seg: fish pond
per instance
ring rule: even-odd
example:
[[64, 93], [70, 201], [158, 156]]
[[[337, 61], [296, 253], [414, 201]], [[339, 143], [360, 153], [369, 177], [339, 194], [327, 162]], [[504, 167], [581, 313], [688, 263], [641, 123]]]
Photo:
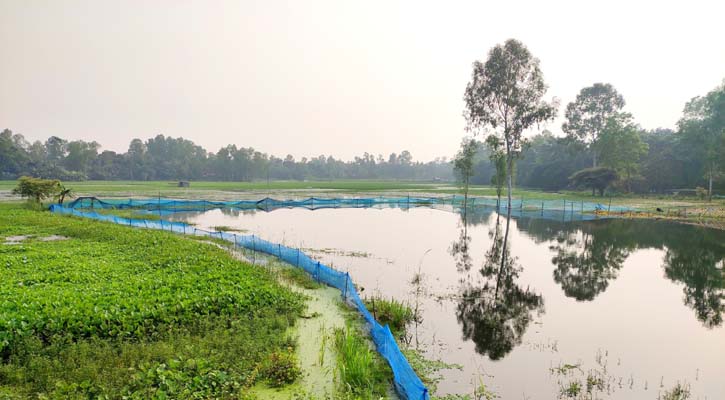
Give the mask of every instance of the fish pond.
[[398, 208], [394, 207], [321, 209], [283, 208], [271, 211], [218, 209], [196, 212], [178, 212], [166, 217], [195, 224], [199, 228], [225, 227], [255, 234], [267, 240], [299, 248], [336, 269], [349, 272], [364, 297], [378, 296], [407, 302], [419, 315], [400, 339], [402, 347], [418, 349], [427, 359], [444, 361], [450, 368], [440, 369], [436, 395], [471, 394], [483, 385], [502, 399], [661, 399], [675, 388], [689, 393], [689, 399], [725, 399], [725, 232], [656, 220], [589, 219], [566, 213], [543, 218], [516, 215], [507, 221], [506, 215], [486, 206], [463, 211], [446, 205], [438, 208]]

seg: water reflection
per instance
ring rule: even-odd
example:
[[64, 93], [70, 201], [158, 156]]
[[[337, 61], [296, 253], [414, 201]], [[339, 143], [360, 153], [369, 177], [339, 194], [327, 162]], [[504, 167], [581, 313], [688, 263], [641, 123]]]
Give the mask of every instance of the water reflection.
[[[456, 311], [456, 317], [461, 326], [464, 340], [473, 340], [477, 353], [488, 356], [492, 360], [498, 360], [504, 357], [521, 343], [523, 335], [533, 318], [533, 312], [542, 313], [544, 309], [543, 298], [529, 289], [524, 289], [517, 285], [516, 281], [522, 268], [517, 262], [517, 258], [510, 255], [511, 245], [508, 240], [508, 228], [502, 236], [501, 217], [497, 216], [495, 225], [489, 233], [492, 243], [485, 255], [484, 263], [479, 271], [481, 282], [476, 282], [471, 276], [462, 281]], [[464, 216], [463, 227], [458, 241], [451, 246], [451, 252], [457, 260], [457, 269], [467, 271], [470, 267], [470, 257], [468, 253], [467, 220]]]
[[616, 279], [618, 271], [629, 254], [629, 249], [624, 247], [618, 247], [616, 243], [606, 240], [611, 236], [605, 235], [598, 235], [581, 230], [575, 232], [558, 234], [555, 238], [555, 243], [549, 248], [557, 254], [552, 259], [552, 263], [555, 267], [553, 274], [554, 279], [562, 288], [566, 296], [574, 298], [579, 301], [591, 301], [599, 294], [605, 291], [610, 281]]
[[[551, 261], [554, 266], [553, 278], [561, 287], [565, 295], [578, 301], [592, 301], [607, 289], [617, 276], [627, 258], [637, 249], [662, 249], [665, 253], [662, 267], [668, 279], [684, 284], [684, 303], [694, 311], [698, 319], [708, 328], [722, 325], [725, 306], [725, 232], [687, 225], [650, 220], [625, 220], [561, 221], [550, 219], [521, 217], [516, 220], [518, 229], [532, 238], [538, 243], [548, 243], [553, 255]], [[471, 267], [470, 253], [467, 226], [487, 223], [491, 214], [490, 209], [475, 209], [467, 211], [459, 239], [451, 247], [458, 268], [468, 271]], [[492, 249], [486, 255], [486, 259], [501, 257], [495, 250], [498, 241], [502, 241], [500, 233], [500, 220], [497, 216], [496, 225], [491, 234], [495, 238]], [[491, 274], [490, 267], [488, 260], [481, 272], [484, 277]], [[510, 253], [507, 249], [504, 259]]]
[[725, 234], [721, 231], [686, 225], [647, 220], [606, 220], [562, 223], [554, 221], [523, 218], [517, 221], [519, 229], [539, 242], [553, 241], [549, 248], [556, 253], [551, 261], [555, 266], [553, 277], [567, 296], [580, 300], [590, 301], [606, 290], [610, 282], [615, 279], [624, 262], [633, 251], [639, 249], [662, 249], [665, 253], [662, 267], [668, 279], [684, 284], [684, 303], [695, 311], [697, 318], [708, 328], [721, 326], [725, 310], [725, 273], [722, 268], [725, 261]]
[[686, 241], [678, 246], [669, 248], [664, 259], [665, 276], [674, 281], [684, 283], [684, 303], [695, 311], [698, 319], [708, 328], [718, 327], [722, 324], [725, 311], [725, 274], [723, 267], [725, 260], [722, 253], [719, 254], [707, 248], [697, 247]]

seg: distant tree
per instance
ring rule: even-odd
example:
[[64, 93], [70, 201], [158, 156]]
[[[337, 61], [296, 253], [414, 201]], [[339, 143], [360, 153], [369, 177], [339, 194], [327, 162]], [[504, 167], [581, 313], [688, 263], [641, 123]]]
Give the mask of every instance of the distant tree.
[[61, 164], [65, 157], [67, 153], [67, 141], [56, 136], [50, 136], [45, 143], [47, 159], [52, 165], [57, 165]]
[[567, 105], [565, 116], [566, 120], [562, 126], [562, 130], [572, 138], [582, 142], [592, 153], [592, 166], [597, 168], [599, 151], [599, 138], [606, 125], [609, 118], [620, 112], [625, 104], [624, 99], [611, 84], [595, 83], [593, 86], [582, 88], [575, 100]]
[[131, 141], [126, 155], [128, 159], [130, 176], [131, 180], [144, 180], [148, 179], [149, 173], [147, 170], [147, 161], [146, 146], [141, 139], [136, 138]]
[[37, 203], [41, 204], [44, 199], [49, 198], [57, 194], [60, 189], [60, 181], [56, 180], [49, 180], [24, 176], [18, 179], [17, 186], [13, 189], [12, 193], [22, 197], [32, 199]]
[[410, 152], [406, 150], [403, 150], [400, 154], [399, 158], [398, 159], [401, 165], [411, 165], [413, 160], [412, 156]]
[[66, 145], [67, 154], [63, 161], [64, 166], [69, 170], [86, 173], [89, 170], [93, 161], [97, 158], [100, 145], [96, 142], [87, 142], [80, 140], [69, 142]]
[[502, 193], [503, 186], [505, 182], [507, 173], [506, 155], [501, 142], [496, 135], [489, 135], [486, 139], [485, 143], [489, 151], [489, 159], [494, 167], [494, 172], [491, 176], [491, 183], [496, 188], [497, 200], [497, 204], [500, 204], [500, 200]]
[[725, 82], [724, 84], [702, 97], [695, 97], [686, 104], [683, 116], [678, 123], [679, 132], [690, 156], [701, 161], [703, 174], [708, 182], [708, 201], [712, 201], [712, 194], [713, 180], [724, 170], [725, 164], [722, 159], [725, 142]]
[[612, 183], [618, 179], [618, 175], [613, 169], [602, 167], [598, 167], [594, 168], [589, 168], [581, 170], [573, 174], [569, 179], [572, 186], [577, 187], [585, 187], [595, 189], [599, 192], [600, 196], [604, 196], [604, 192]]
[[464, 214], [467, 209], [467, 204], [470, 180], [474, 172], [474, 159], [478, 147], [478, 143], [474, 138], [467, 137], [462, 140], [460, 150], [456, 155], [453, 162], [455, 173], [463, 187], [464, 193]]
[[648, 151], [640, 163], [640, 169], [647, 189], [651, 191], [662, 192], [669, 189], [686, 187], [689, 175], [695, 178], [700, 176], [699, 171], [695, 171], [693, 164], [687, 157], [675, 131], [669, 129], [659, 128], [654, 130], [647, 131], [642, 133], [642, 139], [648, 146]]
[[502, 45], [498, 45], [491, 49], [485, 63], [474, 61], [472, 77], [466, 88], [464, 96], [466, 107], [464, 112], [469, 130], [477, 131], [489, 128], [502, 140], [506, 155], [508, 182], [508, 212], [510, 216], [514, 162], [520, 154], [525, 140], [523, 136], [524, 131], [537, 124], [553, 119], [556, 113], [556, 105], [542, 100], [547, 89], [539, 64], [539, 60], [533, 56], [523, 43], [510, 38]]
[[630, 121], [631, 117], [627, 114], [619, 114], [616, 116], [610, 117], [600, 135], [599, 140], [601, 161], [602, 165], [614, 169], [624, 181], [627, 191], [631, 191], [631, 183], [633, 178], [638, 175], [641, 158], [647, 155], [648, 145], [642, 141], [640, 133], [642, 129]]
[[0, 180], [4, 177], [15, 177], [17, 174], [22, 172], [27, 166], [29, 158], [22, 146], [24, 139], [21, 135], [13, 134], [11, 130], [5, 129], [0, 134]]

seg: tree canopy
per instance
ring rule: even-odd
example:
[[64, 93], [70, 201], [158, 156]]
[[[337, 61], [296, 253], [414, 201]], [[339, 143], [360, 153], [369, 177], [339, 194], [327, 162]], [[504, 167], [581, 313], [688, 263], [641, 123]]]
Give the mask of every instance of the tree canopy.
[[725, 169], [725, 162], [723, 158], [725, 143], [725, 82], [723, 84], [703, 97], [698, 96], [689, 101], [684, 108], [683, 116], [678, 123], [680, 139], [685, 151], [691, 159], [697, 160], [701, 165], [701, 172], [708, 182], [708, 194], [711, 199], [713, 182]]
[[585, 187], [590, 188], [599, 192], [600, 196], [603, 196], [605, 191], [618, 177], [617, 173], [612, 169], [604, 167], [598, 167], [594, 168], [589, 168], [581, 170], [573, 174], [569, 179], [573, 187]]
[[625, 104], [624, 99], [610, 83], [596, 83], [591, 86], [581, 89], [575, 100], [567, 105], [565, 116], [566, 120], [562, 126], [562, 130], [571, 138], [584, 144], [592, 153], [592, 166], [597, 167], [598, 156], [600, 149], [598, 142], [601, 134], [612, 117], [619, 113]]

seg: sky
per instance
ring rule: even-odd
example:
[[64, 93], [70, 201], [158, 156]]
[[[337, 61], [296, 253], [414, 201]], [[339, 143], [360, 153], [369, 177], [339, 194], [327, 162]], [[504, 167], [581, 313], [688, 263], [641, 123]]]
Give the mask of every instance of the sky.
[[610, 82], [625, 98], [628, 110], [643, 128], [674, 127], [687, 100], [716, 88], [725, 78], [725, 2], [719, 1], [469, 1], [240, 1], [70, 1], [0, 0], [0, 129], [8, 128], [32, 141], [52, 136], [98, 141], [105, 150], [126, 151], [131, 138], [147, 139], [158, 134], [189, 139], [214, 152], [226, 144], [248, 147], [279, 156], [308, 156], [329, 155], [348, 160], [364, 152], [386, 155], [408, 149], [417, 161], [453, 156], [464, 134], [463, 93], [475, 60], [484, 61], [490, 48], [512, 37], [522, 41], [539, 60], [549, 89], [547, 97], [560, 99], [559, 119], [543, 127], [559, 134], [564, 107], [584, 87], [597, 82]]

